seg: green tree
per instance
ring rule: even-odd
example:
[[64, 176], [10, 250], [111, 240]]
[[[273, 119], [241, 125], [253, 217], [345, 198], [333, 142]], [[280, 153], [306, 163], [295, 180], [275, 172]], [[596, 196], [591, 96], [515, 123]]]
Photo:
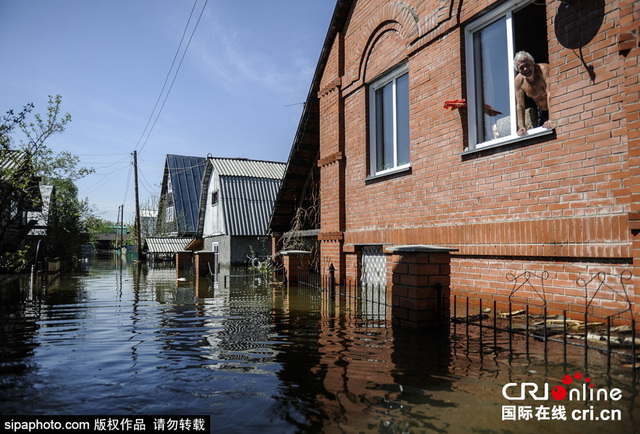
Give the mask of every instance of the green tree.
[[[73, 243], [85, 242], [80, 232], [86, 232], [82, 222], [89, 210], [87, 200], [79, 201], [74, 181], [93, 172], [93, 169], [78, 167], [79, 157], [67, 152], [56, 153], [46, 145], [47, 141], [52, 135], [63, 132], [71, 119], [70, 114], [61, 114], [61, 96], [49, 96], [46, 115], [35, 114], [31, 116], [34, 105], [29, 103], [17, 114], [10, 110], [0, 120], [0, 267], [10, 270], [20, 270], [15, 264], [27, 264], [26, 257], [29, 253], [25, 246], [24, 238], [29, 228], [25, 218], [26, 212], [35, 208], [40, 200], [39, 183], [55, 185], [57, 198], [55, 209], [49, 217], [49, 222], [52, 228], [49, 232], [50, 238], [48, 245], [51, 253], [58, 252], [71, 255], [67, 259], [72, 259], [80, 249]], [[62, 237], [63, 231], [75, 231], [73, 237]], [[22, 134], [21, 140], [15, 140], [18, 133]]]
[[90, 242], [90, 234], [87, 225], [87, 218], [90, 213], [90, 207], [87, 199], [79, 200], [77, 186], [69, 179], [54, 179], [50, 180], [56, 191], [55, 204], [49, 216], [47, 239], [47, 252], [50, 257], [60, 257], [68, 264], [74, 263], [82, 255], [82, 247]]

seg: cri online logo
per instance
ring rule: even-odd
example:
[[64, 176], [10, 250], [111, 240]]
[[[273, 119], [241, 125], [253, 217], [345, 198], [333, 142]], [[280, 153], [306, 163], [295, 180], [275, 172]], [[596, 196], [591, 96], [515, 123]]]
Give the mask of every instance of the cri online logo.
[[[567, 398], [570, 401], [605, 401], [609, 400], [617, 401], [622, 398], [622, 391], [616, 387], [609, 390], [605, 388], [595, 388], [589, 377], [584, 377], [584, 381], [581, 388], [578, 383], [568, 390], [566, 386], [571, 385], [574, 381], [583, 379], [583, 375], [577, 371], [573, 376], [565, 375], [562, 381], [563, 385], [558, 385], [552, 388], [551, 396], [557, 401], [561, 401]], [[504, 386], [502, 390], [503, 397], [508, 400], [524, 400], [527, 394], [536, 401], [549, 399], [549, 384], [545, 382], [541, 392], [537, 383], [509, 383]]]

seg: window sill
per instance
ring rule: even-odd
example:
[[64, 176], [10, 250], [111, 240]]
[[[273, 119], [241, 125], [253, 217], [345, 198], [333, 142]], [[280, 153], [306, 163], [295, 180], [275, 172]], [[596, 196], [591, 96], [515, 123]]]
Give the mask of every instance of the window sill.
[[527, 133], [522, 136], [511, 136], [477, 145], [474, 149], [467, 150], [459, 154], [462, 156], [473, 154], [484, 151], [489, 149], [493, 149], [508, 145], [525, 141], [549, 135], [554, 134], [556, 130], [542, 127], [538, 127], [527, 131]]
[[407, 172], [411, 172], [411, 165], [407, 164], [396, 168], [390, 169], [374, 174], [370, 175], [365, 178], [365, 182], [382, 179], [403, 173]]

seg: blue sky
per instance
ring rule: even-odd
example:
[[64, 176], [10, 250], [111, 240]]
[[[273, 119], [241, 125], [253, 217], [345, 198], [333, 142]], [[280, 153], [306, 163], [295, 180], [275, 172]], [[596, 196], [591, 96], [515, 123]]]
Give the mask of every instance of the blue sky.
[[[55, 152], [68, 151], [79, 156], [83, 165], [95, 168], [96, 173], [77, 182], [81, 198], [88, 197], [97, 216], [115, 221], [119, 204], [125, 204], [125, 222], [133, 222], [134, 201], [131, 153], [137, 148], [140, 180], [140, 201], [144, 204], [159, 193], [165, 154], [235, 157], [280, 161], [287, 159], [335, 4], [334, 0], [151, 0], [0, 0], [0, 112], [17, 111], [30, 102], [36, 105], [34, 112], [45, 114], [48, 95], [62, 95], [62, 112], [71, 114], [72, 121], [64, 132], [51, 138], [48, 144]], [[204, 11], [163, 108], [150, 135], [143, 133], [149, 120], [154, 123], [203, 6]], [[160, 101], [153, 116], [152, 111], [160, 96]], [[176, 51], [185, 34], [181, 50]], [[193, 9], [191, 24], [186, 25]], [[178, 56], [170, 72], [177, 51]]]

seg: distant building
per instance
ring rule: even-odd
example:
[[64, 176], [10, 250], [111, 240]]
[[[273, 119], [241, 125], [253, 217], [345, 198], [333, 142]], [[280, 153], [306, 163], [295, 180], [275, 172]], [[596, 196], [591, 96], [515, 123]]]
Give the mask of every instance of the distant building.
[[49, 217], [55, 206], [55, 187], [51, 185], [39, 184], [40, 199], [35, 206], [31, 210], [27, 212], [27, 220], [33, 224], [33, 228], [29, 231], [28, 236], [30, 238], [45, 238], [47, 234], [47, 230], [49, 225]]

